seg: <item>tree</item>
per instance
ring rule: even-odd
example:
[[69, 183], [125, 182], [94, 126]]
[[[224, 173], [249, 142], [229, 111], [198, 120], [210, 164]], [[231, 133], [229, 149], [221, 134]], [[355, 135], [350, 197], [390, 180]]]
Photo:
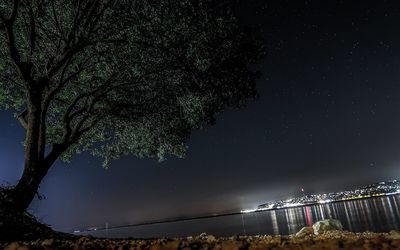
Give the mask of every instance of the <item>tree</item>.
[[26, 131], [24, 172], [17, 185], [8, 190], [8, 202], [19, 212], [25, 211], [37, 193], [40, 184], [50, 168], [59, 157], [67, 161], [72, 155], [85, 151], [104, 158], [104, 167], [112, 160], [124, 155], [132, 154], [141, 157], [157, 157], [162, 160], [166, 155], [185, 156], [185, 142], [192, 130], [213, 122], [215, 114], [228, 106], [242, 106], [246, 99], [256, 96], [255, 81], [257, 74], [250, 69], [249, 65], [256, 63], [261, 54], [260, 47], [249, 33], [244, 32], [227, 3], [223, 1], [193, 0], [141, 0], [129, 1], [95, 0], [2, 0], [0, 7], [0, 108], [18, 111], [16, 116]]

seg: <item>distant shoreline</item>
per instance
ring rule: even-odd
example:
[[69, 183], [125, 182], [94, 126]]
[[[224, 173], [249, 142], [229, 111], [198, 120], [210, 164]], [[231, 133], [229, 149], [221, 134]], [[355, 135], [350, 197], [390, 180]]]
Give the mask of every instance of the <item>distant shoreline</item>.
[[367, 196], [361, 197], [357, 197], [339, 200], [332, 200], [328, 202], [321, 202], [323, 203], [317, 202], [305, 204], [301, 204], [292, 206], [280, 207], [276, 208], [258, 209], [253, 210], [255, 211], [245, 212], [242, 210], [243, 211], [239, 213], [242, 214], [247, 214], [261, 212], [285, 209], [302, 207], [309, 206], [320, 205], [324, 205], [334, 203], [344, 202], [351, 201], [367, 199], [376, 198], [388, 197], [393, 196], [400, 195], [400, 193], [390, 193], [386, 194], [380, 194]]

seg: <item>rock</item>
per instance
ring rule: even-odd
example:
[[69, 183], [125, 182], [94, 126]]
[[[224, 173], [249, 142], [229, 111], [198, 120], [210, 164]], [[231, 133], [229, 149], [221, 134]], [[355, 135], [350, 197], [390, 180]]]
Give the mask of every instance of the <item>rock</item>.
[[207, 233], [204, 232], [202, 233], [197, 237], [201, 240], [207, 240]]
[[343, 229], [343, 227], [340, 221], [335, 219], [328, 219], [326, 220], [319, 221], [315, 223], [314, 223], [312, 227], [314, 231], [314, 234], [317, 235], [323, 234], [328, 231], [341, 230]]
[[204, 232], [200, 234], [199, 237], [206, 237], [207, 235], [208, 234]]
[[41, 244], [43, 247], [48, 248], [52, 247], [54, 243], [54, 239], [48, 239], [44, 240]]
[[228, 238], [228, 239], [232, 241], [235, 241], [239, 240], [239, 236], [238, 235], [234, 235]]
[[83, 237], [79, 238], [80, 239], [76, 242], [79, 244], [82, 244], [91, 240], [90, 239], [89, 237]]
[[295, 236], [298, 237], [302, 238], [309, 235], [314, 234], [314, 230], [313, 227], [309, 226], [308, 227], [304, 227], [299, 231], [297, 232]]
[[202, 232], [204, 233], [201, 233], [198, 237], [198, 239], [202, 240], [206, 240], [209, 243], [215, 241], [216, 241], [216, 237], [212, 235], [207, 235], [209, 234]]
[[393, 230], [389, 232], [388, 238], [392, 239], [393, 240], [400, 240], [400, 231]]
[[207, 240], [208, 244], [209, 243], [216, 241], [216, 240], [215, 236], [211, 235], [207, 235], [206, 239], [207, 237], [206, 241]]
[[21, 244], [17, 242], [14, 242], [10, 244], [4, 249], [7, 250], [29, 250], [30, 248], [28, 246]]

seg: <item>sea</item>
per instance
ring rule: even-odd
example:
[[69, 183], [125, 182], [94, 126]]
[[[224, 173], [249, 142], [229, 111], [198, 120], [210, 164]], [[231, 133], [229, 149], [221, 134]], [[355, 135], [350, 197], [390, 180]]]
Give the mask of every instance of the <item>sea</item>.
[[255, 212], [249, 213], [241, 213], [203, 218], [181, 220], [170, 222], [141, 225], [124, 226], [115, 228], [111, 227], [76, 233], [80, 235], [91, 235], [97, 237], [120, 238], [126, 238], [130, 237], [137, 238], [171, 237], [184, 237], [198, 235], [202, 233], [224, 237], [236, 235], [285, 235], [294, 234], [300, 230], [303, 226], [310, 226], [317, 221], [331, 218], [340, 220], [343, 226], [344, 230], [355, 232], [362, 232], [366, 231], [375, 232], [387, 232], [391, 230], [400, 230], [400, 195], [378, 197], [336, 202], [298, 207]]

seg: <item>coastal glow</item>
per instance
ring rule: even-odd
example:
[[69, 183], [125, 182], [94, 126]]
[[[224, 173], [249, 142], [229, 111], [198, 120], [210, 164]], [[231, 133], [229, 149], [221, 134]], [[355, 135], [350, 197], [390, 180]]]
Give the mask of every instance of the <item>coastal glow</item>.
[[305, 195], [298, 197], [277, 201], [271, 201], [265, 204], [260, 205], [257, 209], [250, 209], [240, 211], [243, 213], [250, 213], [252, 212], [269, 210], [287, 208], [302, 206], [320, 204], [325, 204], [333, 202], [342, 201], [361, 199], [374, 197], [387, 196], [393, 195], [400, 194], [400, 186], [397, 180], [391, 180], [393, 181], [381, 182], [360, 188], [348, 191], [337, 192], [322, 194]]
[[391, 195], [400, 194], [400, 189], [399, 189], [395, 192], [384, 194], [387, 196]]
[[305, 205], [301, 203], [292, 203], [290, 204], [286, 204], [283, 206], [281, 207], [293, 207]]
[[246, 210], [241, 210], [241, 213], [251, 213], [259, 210], [257, 209], [248, 209]]
[[326, 200], [322, 200], [318, 201], [318, 203], [323, 204], [332, 202], [334, 200], [328, 199]]

